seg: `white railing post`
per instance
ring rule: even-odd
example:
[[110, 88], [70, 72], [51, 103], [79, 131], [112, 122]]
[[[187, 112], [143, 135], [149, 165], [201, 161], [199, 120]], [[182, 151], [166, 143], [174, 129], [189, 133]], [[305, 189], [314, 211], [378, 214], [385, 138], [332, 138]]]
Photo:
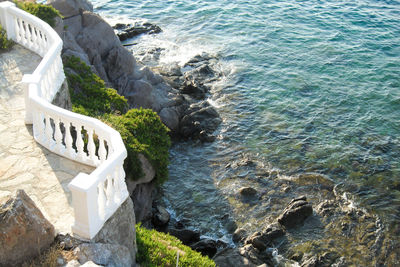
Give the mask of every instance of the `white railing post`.
[[33, 124], [33, 111], [31, 107], [29, 94], [31, 91], [36, 92], [40, 92], [40, 81], [41, 77], [39, 75], [25, 74], [22, 79], [22, 82], [27, 84], [27, 88], [26, 86], [24, 93], [25, 105], [25, 124]]
[[99, 219], [99, 213], [98, 196], [97, 187], [93, 187], [91, 183], [91, 177], [88, 175], [80, 172], [68, 186], [71, 191], [72, 195], [72, 202], [74, 209], [75, 221], [72, 227], [73, 232], [83, 238], [88, 239], [93, 238], [96, 233], [100, 230], [103, 224]]
[[11, 39], [15, 40], [15, 21], [12, 15], [8, 12], [7, 12], [9, 8], [15, 7], [15, 4], [7, 1], [5, 2], [1, 2], [0, 5], [0, 22], [3, 26], [3, 28], [7, 31], [7, 35], [9, 39]]

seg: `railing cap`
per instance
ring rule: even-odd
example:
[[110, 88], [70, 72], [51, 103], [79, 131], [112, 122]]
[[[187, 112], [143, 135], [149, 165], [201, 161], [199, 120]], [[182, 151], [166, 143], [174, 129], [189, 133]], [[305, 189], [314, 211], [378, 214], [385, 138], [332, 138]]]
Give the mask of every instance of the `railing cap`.
[[0, 8], [14, 7], [16, 6], [15, 3], [10, 2], [8, 1], [4, 1], [6, 2], [1, 2], [0, 4]]

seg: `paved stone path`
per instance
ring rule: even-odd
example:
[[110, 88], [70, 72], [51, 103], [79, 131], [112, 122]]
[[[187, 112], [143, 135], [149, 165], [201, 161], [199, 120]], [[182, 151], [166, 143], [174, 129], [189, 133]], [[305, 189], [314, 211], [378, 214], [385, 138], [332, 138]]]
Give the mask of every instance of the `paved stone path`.
[[21, 83], [23, 74], [32, 73], [40, 62], [40, 57], [16, 44], [10, 51], [0, 53], [0, 204], [16, 189], [23, 189], [29, 195], [49, 221], [55, 226], [57, 232], [71, 232], [71, 226], [73, 222], [73, 210], [71, 206], [71, 195], [67, 185], [79, 172], [90, 173], [94, 168], [86, 166], [58, 156], [35, 142], [32, 135], [32, 126], [24, 124], [25, 109], [24, 96], [25, 85]]

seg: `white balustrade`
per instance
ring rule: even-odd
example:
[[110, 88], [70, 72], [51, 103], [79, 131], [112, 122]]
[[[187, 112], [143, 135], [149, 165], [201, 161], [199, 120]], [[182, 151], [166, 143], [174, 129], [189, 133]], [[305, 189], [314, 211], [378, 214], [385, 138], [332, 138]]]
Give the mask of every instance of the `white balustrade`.
[[97, 167], [91, 174], [79, 173], [68, 186], [72, 194], [72, 204], [75, 216], [75, 222], [72, 228], [74, 234], [86, 239], [92, 239], [102, 227], [107, 220], [129, 196], [125, 182], [125, 174], [123, 168], [123, 162], [127, 155], [126, 149], [119, 133], [99, 120], [72, 112], [50, 104], [65, 79], [61, 57], [62, 41], [55, 31], [47, 24], [38, 18], [16, 8], [14, 4], [9, 2], [0, 2], [0, 23], [7, 32], [9, 38], [43, 57], [39, 65], [32, 74], [24, 75], [23, 81], [29, 85], [25, 95], [26, 115], [25, 122], [33, 125], [33, 134], [36, 141], [51, 151], [59, 155], [84, 164]]

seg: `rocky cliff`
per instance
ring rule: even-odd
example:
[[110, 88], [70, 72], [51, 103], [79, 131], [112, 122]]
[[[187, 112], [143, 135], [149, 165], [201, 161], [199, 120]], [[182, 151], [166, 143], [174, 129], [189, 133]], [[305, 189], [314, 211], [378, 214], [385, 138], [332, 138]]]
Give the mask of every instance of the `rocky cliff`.
[[93, 8], [90, 2], [83, 0], [49, 0], [48, 3], [60, 11], [64, 18], [56, 28], [64, 43], [63, 56], [77, 56], [83, 61], [111, 87], [115, 88], [119, 94], [127, 97], [130, 108], [149, 108], [158, 113], [162, 121], [171, 131], [173, 135], [180, 136], [198, 138], [201, 132], [203, 137], [212, 133], [220, 122], [219, 115], [207, 101], [199, 101], [198, 97], [193, 97], [193, 92], [184, 89], [193, 88], [193, 82], [189, 79], [190, 86], [179, 89], [166, 82], [163, 77], [135, 60], [134, 56], [122, 45], [113, 28], [99, 16], [93, 13]]

